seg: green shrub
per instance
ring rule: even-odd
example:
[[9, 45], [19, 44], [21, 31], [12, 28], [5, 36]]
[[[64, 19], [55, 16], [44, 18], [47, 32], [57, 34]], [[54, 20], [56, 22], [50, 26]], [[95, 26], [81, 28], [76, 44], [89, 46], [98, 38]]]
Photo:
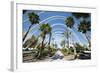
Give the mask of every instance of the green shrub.
[[49, 48], [51, 49], [50, 53], [51, 51], [51, 56], [52, 56], [56, 53], [57, 49], [55, 48]]
[[62, 52], [65, 56], [68, 55], [68, 49], [64, 48], [61, 49]]
[[88, 49], [83, 46], [77, 43], [75, 44], [76, 52], [79, 53], [87, 50]]
[[74, 54], [74, 50], [73, 47], [71, 47], [68, 49], [69, 53], [70, 54]]

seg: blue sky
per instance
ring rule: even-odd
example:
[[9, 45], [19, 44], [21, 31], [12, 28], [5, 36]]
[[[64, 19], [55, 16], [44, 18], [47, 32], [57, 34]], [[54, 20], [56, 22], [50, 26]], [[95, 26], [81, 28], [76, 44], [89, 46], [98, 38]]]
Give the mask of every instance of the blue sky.
[[[63, 33], [67, 30], [65, 29], [69, 29], [72, 33], [72, 35], [70, 39], [70, 43], [73, 41], [71, 41], [73, 38], [74, 42], [77, 42], [81, 44], [86, 45], [88, 43], [84, 35], [84, 34], [81, 33], [77, 31], [77, 25], [79, 24], [79, 20], [73, 17], [75, 21], [74, 27], [76, 28], [71, 29], [67, 28], [66, 24], [65, 26], [65, 21], [66, 17], [72, 16], [72, 13], [70, 12], [62, 12], [48, 11], [37, 11], [29, 10], [24, 14], [23, 15], [23, 32], [26, 32], [28, 28], [31, 24], [29, 20], [28, 19], [28, 13], [33, 12], [34, 12], [39, 15], [40, 19], [40, 23], [36, 25], [33, 25], [33, 26], [30, 32], [27, 37], [27, 38], [31, 36], [33, 33], [36, 37], [37, 36], [40, 34], [39, 25], [42, 25], [44, 23], [49, 23], [52, 28], [52, 38], [56, 39], [52, 41], [55, 41], [57, 44], [59, 48], [61, 46], [59, 44], [61, 43], [62, 39], [67, 39], [60, 33]], [[46, 40], [48, 41], [48, 37], [49, 38], [47, 34]]]

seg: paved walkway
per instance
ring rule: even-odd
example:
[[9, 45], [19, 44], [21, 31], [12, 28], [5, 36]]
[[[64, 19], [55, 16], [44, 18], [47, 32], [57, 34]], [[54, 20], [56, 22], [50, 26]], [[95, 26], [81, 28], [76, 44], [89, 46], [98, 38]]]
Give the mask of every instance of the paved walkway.
[[74, 60], [74, 55], [67, 55], [69, 56], [64, 56], [64, 58], [60, 59], [59, 58], [55, 60], [53, 59], [52, 58], [52, 57], [45, 58], [44, 60], [40, 60], [36, 62], [47, 62], [51, 61], [49, 62], [58, 61], [67, 61]]

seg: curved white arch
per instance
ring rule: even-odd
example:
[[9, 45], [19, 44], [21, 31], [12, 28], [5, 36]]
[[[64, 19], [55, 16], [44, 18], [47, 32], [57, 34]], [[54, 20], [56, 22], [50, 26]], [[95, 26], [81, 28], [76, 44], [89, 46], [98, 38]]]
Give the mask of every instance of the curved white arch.
[[64, 36], [60, 34], [56, 34], [53, 36], [51, 37], [56, 39], [57, 38], [62, 39], [60, 38]]
[[36, 13], [39, 15], [40, 15], [44, 13], [45, 13], [45, 11], [41, 11], [41, 12]]
[[[81, 39], [80, 41], [78, 37], [75, 32], [76, 31], [74, 31], [71, 29], [70, 29], [73, 33], [74, 36], [78, 42], [82, 44], [81, 41]], [[59, 24], [62, 25], [64, 24]]]
[[[63, 16], [61, 16], [55, 15], [57, 16], [52, 16], [45, 19], [38, 24], [39, 25], [45, 22], [46, 21], [50, 22], [51, 21], [57, 19], [63, 19], [63, 20], [67, 17]], [[33, 30], [32, 28], [31, 31]], [[76, 38], [78, 39], [77, 36]], [[79, 42], [80, 42], [80, 41], [79, 40]]]
[[[50, 17], [40, 22], [41, 25], [44, 21], [47, 21], [48, 19], [49, 21], [55, 20], [54, 19], [51, 19], [51, 18], [55, 18], [56, 19], [55, 17], [60, 17], [60, 19], [65, 19], [66, 17], [65, 16], [52, 16], [52, 17]], [[40, 15], [42, 14], [45, 13], [44, 11], [37, 13], [38, 15]], [[24, 20], [25, 23], [28, 19]], [[82, 37], [85, 37], [81, 33]], [[51, 20], [49, 20], [50, 18]], [[57, 18], [57, 19], [59, 19]], [[77, 30], [77, 29], [75, 28]], [[32, 29], [33, 30], [33, 29]]]
[[62, 34], [62, 32], [60, 31], [58, 32], [53, 32], [52, 35], [55, 34]]
[[[42, 24], [46, 21], [50, 22], [51, 21], [57, 19], [62, 19], [63, 20], [67, 17], [63, 16], [59, 16], [55, 15], [57, 16], [52, 16], [45, 19], [38, 24], [36, 25], [38, 26]], [[32, 31], [34, 29], [32, 28], [30, 31]]]
[[61, 32], [65, 32], [65, 29], [54, 29], [56, 30], [52, 30], [51, 33], [59, 32], [60, 31]]
[[68, 27], [64, 24], [60, 23], [55, 23], [51, 25], [52, 29], [54, 26], [61, 26], [64, 25], [62, 26], [66, 28]]
[[[51, 25], [52, 28], [53, 29], [52, 32], [58, 31], [60, 29], [60, 30], [65, 31], [67, 27], [66, 27], [67, 26], [61, 23], [56, 23]], [[63, 25], [63, 26], [62, 26]], [[59, 26], [59, 27], [58, 26]], [[57, 28], [58, 28], [58, 29]]]
[[55, 19], [52, 18], [60, 19], [58, 18], [63, 19], [67, 18], [64, 16], [55, 15], [56, 16], [52, 16], [45, 19], [40, 22], [39, 24], [41, 24], [48, 20], [49, 22]]

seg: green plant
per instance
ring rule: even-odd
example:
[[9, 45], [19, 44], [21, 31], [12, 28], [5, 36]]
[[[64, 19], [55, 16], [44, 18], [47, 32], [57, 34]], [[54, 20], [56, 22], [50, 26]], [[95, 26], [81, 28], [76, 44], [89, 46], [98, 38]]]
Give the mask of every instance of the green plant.
[[83, 46], [77, 43], [75, 44], [76, 52], [79, 53], [87, 50], [86, 49], [84, 46]]
[[62, 52], [65, 56], [68, 55], [68, 49], [64, 48], [61, 49]]

